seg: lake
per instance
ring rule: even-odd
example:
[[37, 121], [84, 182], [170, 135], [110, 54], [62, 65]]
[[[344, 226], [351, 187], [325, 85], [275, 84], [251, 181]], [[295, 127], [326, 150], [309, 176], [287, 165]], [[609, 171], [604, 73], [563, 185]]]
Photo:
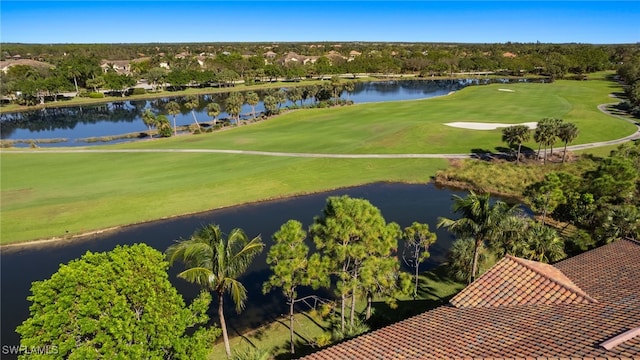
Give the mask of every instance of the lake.
[[[403, 228], [415, 221], [428, 223], [431, 230], [437, 233], [438, 239], [430, 249], [431, 257], [422, 265], [421, 270], [433, 268], [444, 261], [453, 238], [446, 230], [436, 230], [437, 217], [442, 216], [454, 218], [451, 208], [453, 194], [464, 196], [463, 192], [437, 188], [432, 184], [377, 183], [314, 194], [232, 207], [193, 215], [126, 227], [116, 231], [70, 241], [18, 248], [3, 248], [0, 258], [0, 271], [1, 345], [18, 345], [20, 336], [13, 330], [29, 316], [27, 297], [30, 293], [31, 282], [49, 278], [62, 264], [79, 257], [88, 251], [99, 252], [112, 250], [115, 246], [143, 242], [163, 252], [177, 239], [187, 238], [200, 226], [211, 223], [219, 224], [224, 233], [236, 227], [243, 228], [250, 238], [260, 234], [268, 247], [272, 244], [271, 236], [289, 219], [300, 220], [307, 228], [313, 221], [313, 217], [321, 215], [327, 196], [342, 195], [367, 199], [381, 210], [387, 222], [395, 221]], [[247, 309], [238, 315], [229, 305], [226, 311], [228, 325], [231, 334], [255, 327], [288, 311], [280, 291], [276, 289], [266, 296], [261, 293], [262, 284], [270, 274], [266, 261], [266, 248], [241, 279], [248, 291]], [[181, 266], [170, 267], [169, 275], [172, 282], [189, 303], [197, 294], [200, 288], [175, 277]], [[327, 292], [304, 290], [300, 294], [318, 293], [328, 297]], [[209, 313], [215, 318], [215, 307]], [[401, 256], [403, 245], [398, 250]]]
[[[154, 113], [165, 114], [164, 104], [172, 100], [180, 102], [181, 98], [166, 97], [152, 100], [126, 100], [91, 106], [52, 108], [23, 112], [0, 114], [0, 138], [6, 140], [53, 139], [67, 139], [63, 141], [54, 143], [38, 143], [39, 147], [84, 146], [104, 143], [88, 143], [82, 139], [133, 133], [146, 133], [147, 129], [140, 116], [146, 107], [152, 109]], [[527, 79], [458, 79], [456, 80], [404, 80], [361, 82], [356, 83], [353, 93], [343, 92], [341, 96], [357, 103], [361, 103], [421, 99], [445, 95], [453, 91], [457, 91], [467, 86], [494, 83], [522, 82]], [[215, 101], [222, 106], [222, 112], [217, 118], [224, 119], [229, 117], [223, 106], [228, 93], [200, 95], [200, 106], [194, 110], [197, 119], [202, 122], [213, 120], [207, 114], [206, 105]], [[180, 114], [176, 115], [176, 125], [181, 126], [188, 125], [194, 122], [191, 112], [183, 107]], [[242, 117], [246, 119], [251, 118], [252, 108], [246, 104], [242, 108]], [[261, 101], [256, 107], [256, 114], [265, 111]], [[120, 139], [109, 143], [132, 141], [132, 139]], [[25, 143], [14, 145], [25, 147], [30, 145]], [[262, 99], [263, 92], [256, 91]], [[287, 102], [283, 106], [290, 106], [292, 102]], [[173, 123], [173, 117], [168, 115], [169, 120]], [[307, 105], [312, 100], [306, 100]]]

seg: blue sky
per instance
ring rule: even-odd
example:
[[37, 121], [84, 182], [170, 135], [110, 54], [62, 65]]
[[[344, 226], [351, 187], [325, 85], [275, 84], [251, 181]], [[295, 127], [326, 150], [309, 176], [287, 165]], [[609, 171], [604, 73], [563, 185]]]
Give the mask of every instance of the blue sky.
[[512, 1], [487, 2], [483, 1], [306, 1], [302, 2], [294, 1], [135, 1], [9, 1], [1, 0], [0, 5], [0, 41], [32, 43], [129, 43], [168, 42], [282, 42], [329, 41], [438, 42], [484, 43], [525, 42], [564, 43], [568, 42], [602, 44], [640, 42], [640, 1], [542, 1], [538, 2]]

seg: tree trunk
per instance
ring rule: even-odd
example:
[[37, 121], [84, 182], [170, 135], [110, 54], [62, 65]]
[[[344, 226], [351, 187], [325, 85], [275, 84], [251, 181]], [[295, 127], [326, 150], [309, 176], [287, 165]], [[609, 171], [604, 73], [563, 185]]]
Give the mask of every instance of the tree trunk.
[[342, 293], [341, 296], [341, 329], [342, 333], [344, 333], [345, 327], [345, 305], [346, 297], [344, 293]]
[[290, 322], [289, 326], [290, 328], [290, 348], [291, 354], [295, 354], [294, 343], [294, 299], [290, 299], [290, 314], [289, 312]]
[[537, 152], [537, 160], [539, 161], [540, 156], [541, 146], [542, 145], [540, 142], [539, 147], [539, 148]]
[[152, 131], [151, 126], [148, 126], [148, 130], [149, 138], [152, 139]]
[[562, 163], [564, 163], [566, 158], [567, 146], [568, 143], [566, 141], [565, 144], [563, 154]]
[[177, 136], [177, 132], [176, 119], [175, 115], [173, 115], [173, 119], [174, 131], [174, 136]]
[[516, 165], [520, 164], [519, 163], [520, 154], [521, 150], [521, 143], [519, 143], [518, 146], [518, 148], [516, 160]]
[[352, 290], [351, 299], [350, 319], [350, 326], [351, 330], [353, 330], [354, 324], [355, 315], [356, 299], [356, 287], [355, 284]]
[[418, 299], [417, 298], [417, 294], [419, 282], [419, 277], [418, 279], [419, 271], [419, 267], [420, 263], [419, 261], [420, 249], [417, 245], [415, 248], [414, 256], [415, 266], [415, 277], [414, 296], [414, 300]]
[[79, 92], [78, 88], [77, 79], [75, 75], [74, 78], [74, 83], [76, 91], [76, 96], [78, 96]]
[[196, 124], [198, 127], [199, 130], [200, 128], [200, 126], [195, 115], [195, 113], [192, 109], [191, 113], [192, 111], [192, 115]]
[[373, 295], [369, 294], [367, 296], [367, 305], [366, 314], [365, 316], [366, 320], [369, 320], [371, 316], [372, 300], [372, 296]]
[[224, 316], [223, 303], [223, 293], [219, 291], [218, 295], [219, 303], [218, 310], [218, 314], [220, 321], [220, 325], [222, 330], [225, 349], [228, 358], [232, 357], [231, 356], [231, 353], [228, 335]]
[[475, 281], [478, 268], [479, 249], [482, 243], [482, 239], [476, 239], [475, 243], [473, 259], [472, 266], [472, 270], [469, 283], [471, 283]]

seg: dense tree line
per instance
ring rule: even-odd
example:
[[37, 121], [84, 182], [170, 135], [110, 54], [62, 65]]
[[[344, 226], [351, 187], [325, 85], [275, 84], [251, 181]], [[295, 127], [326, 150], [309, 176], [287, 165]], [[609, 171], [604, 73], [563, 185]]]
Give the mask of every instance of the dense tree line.
[[[534, 44], [507, 43], [503, 44], [448, 44], [350, 43], [338, 44], [318, 43], [314, 44], [291, 43], [287, 44], [195, 44], [41, 45], [3, 44], [3, 55], [5, 59], [15, 55], [42, 61], [51, 66], [20, 65], [10, 67], [7, 73], [2, 75], [2, 95], [15, 96], [16, 90], [22, 94], [15, 99], [26, 104], [42, 103], [46, 100], [56, 100], [59, 93], [84, 89], [89, 92], [108, 91], [124, 95], [137, 79], [146, 79], [156, 91], [167, 84], [173, 89], [192, 87], [231, 86], [241, 79], [246, 84], [283, 79], [295, 81], [305, 78], [323, 78], [338, 74], [372, 73], [377, 74], [418, 74], [422, 76], [448, 76], [455, 72], [479, 72], [488, 71], [517, 76], [533, 74], [562, 79], [569, 75], [580, 78], [588, 72], [625, 67], [640, 56], [640, 47], [636, 45]], [[112, 61], [131, 60], [127, 74], [118, 73]], [[290, 51], [302, 57], [314, 57], [312, 61], [282, 61]], [[108, 66], [103, 70], [100, 66], [104, 60]]]
[[624, 82], [625, 88], [626, 101], [621, 104], [623, 108], [636, 116], [640, 116], [640, 57], [636, 56], [623, 63], [618, 69], [618, 74], [623, 82]]

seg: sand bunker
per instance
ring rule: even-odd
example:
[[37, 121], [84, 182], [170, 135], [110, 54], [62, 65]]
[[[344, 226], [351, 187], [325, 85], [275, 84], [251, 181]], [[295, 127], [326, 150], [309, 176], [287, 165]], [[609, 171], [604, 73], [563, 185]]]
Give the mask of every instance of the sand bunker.
[[514, 90], [501, 88], [499, 89], [498, 90], [498, 91], [509, 92], [515, 92]]
[[537, 122], [530, 122], [518, 124], [493, 123], [468, 122], [454, 122], [450, 123], [445, 123], [445, 125], [453, 127], [468, 129], [479, 130], [494, 130], [498, 128], [501, 128], [518, 125], [524, 125], [532, 129], [536, 129]]

